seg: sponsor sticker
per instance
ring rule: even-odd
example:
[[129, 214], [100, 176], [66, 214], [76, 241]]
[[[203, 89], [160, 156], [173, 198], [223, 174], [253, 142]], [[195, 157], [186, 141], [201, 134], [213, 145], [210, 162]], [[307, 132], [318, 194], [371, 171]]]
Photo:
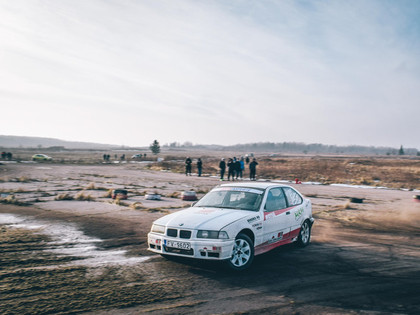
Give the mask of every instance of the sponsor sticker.
[[304, 211], [304, 210], [305, 209], [301, 208], [296, 211], [298, 212], [295, 212], [295, 220], [298, 220], [302, 215]]
[[270, 244], [270, 243], [274, 243], [283, 239], [283, 232], [279, 232], [277, 235], [273, 235], [271, 239], [267, 242]]
[[251, 225], [251, 223], [256, 221], [259, 220], [260, 220], [260, 216], [259, 215], [254, 217], [253, 217], [247, 220], [249, 224], [250, 223]]
[[248, 192], [258, 194], [263, 194], [264, 192], [264, 191], [256, 189], [251, 188], [239, 187], [221, 187], [213, 189], [213, 191], [237, 191]]

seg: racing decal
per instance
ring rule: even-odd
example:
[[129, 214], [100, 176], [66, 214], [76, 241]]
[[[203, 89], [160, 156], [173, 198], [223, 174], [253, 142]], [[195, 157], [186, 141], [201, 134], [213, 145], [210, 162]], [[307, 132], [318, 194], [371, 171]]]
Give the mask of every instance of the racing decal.
[[204, 208], [200, 209], [194, 212], [197, 214], [208, 214], [216, 212], [218, 209], [217, 209]]
[[249, 192], [257, 194], [263, 194], [264, 192], [264, 191], [257, 189], [241, 187], [220, 187], [212, 190], [213, 191], [227, 191], [225, 190], [232, 191], [236, 191]]
[[258, 222], [260, 223], [256, 223], [252, 224], [253, 229], [254, 228], [257, 228], [258, 230], [258, 227], [262, 227], [262, 222]]
[[304, 211], [304, 210], [305, 209], [302, 208], [298, 209], [295, 213], [295, 220], [297, 221], [302, 215]]
[[297, 229], [292, 231], [288, 233], [284, 234], [281, 232], [278, 233], [277, 236], [278, 237], [274, 236], [274, 241], [272, 237], [272, 239], [265, 242], [255, 247], [255, 255], [258, 255], [264, 253], [273, 249], [279, 246], [287, 244], [292, 242], [292, 240], [299, 235], [300, 229], [300, 228]]
[[264, 212], [264, 221], [271, 218], [279, 215], [285, 212], [289, 211], [295, 207], [290, 207], [288, 208], [282, 209], [269, 212]]
[[253, 217], [247, 220], [249, 224], [250, 223], [251, 225], [251, 223], [256, 221], [259, 220], [260, 220], [260, 216], [259, 215], [254, 217]]
[[272, 236], [272, 238], [266, 242], [268, 242], [268, 244], [269, 244], [277, 242], [283, 239], [283, 232], [279, 232], [276, 236]]

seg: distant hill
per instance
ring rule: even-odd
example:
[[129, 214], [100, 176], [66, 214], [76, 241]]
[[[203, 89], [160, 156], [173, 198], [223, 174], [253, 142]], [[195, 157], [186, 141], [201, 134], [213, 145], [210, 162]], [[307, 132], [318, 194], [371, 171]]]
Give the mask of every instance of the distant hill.
[[[269, 152], [273, 154], [286, 153], [333, 154], [354, 154], [377, 155], [399, 155], [401, 149], [388, 147], [360, 146], [356, 145], [348, 146], [342, 146], [318, 144], [309, 144], [293, 142], [274, 143], [270, 142], [265, 142], [241, 144], [227, 146], [219, 145], [208, 145], [198, 144], [194, 145], [189, 142], [183, 144], [175, 143], [162, 145], [162, 149], [170, 151], [187, 150], [233, 151], [242, 152]], [[66, 141], [54, 138], [32, 137], [16, 136], [0, 135], [0, 148], [26, 148], [35, 149], [39, 148], [55, 150], [58, 149], [104, 150], [117, 149], [142, 149], [133, 147], [95, 143]], [[415, 148], [403, 148], [404, 155], [420, 156], [420, 151]]]
[[85, 142], [78, 142], [68, 141], [52, 138], [34, 137], [18, 136], [0, 135], [0, 148], [40, 148], [59, 147], [63, 147], [67, 149], [105, 149], [120, 148], [121, 146], [114, 145], [93, 143]]

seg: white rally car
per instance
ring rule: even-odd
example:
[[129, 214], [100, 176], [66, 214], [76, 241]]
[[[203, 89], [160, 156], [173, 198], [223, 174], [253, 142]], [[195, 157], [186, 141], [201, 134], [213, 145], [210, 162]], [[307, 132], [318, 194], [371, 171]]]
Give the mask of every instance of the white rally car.
[[311, 229], [313, 222], [311, 202], [290, 186], [271, 183], [241, 183], [239, 184], [226, 184], [215, 187], [190, 208], [167, 215], [155, 221], [148, 236], [148, 249], [164, 256], [168, 255], [188, 257], [200, 259], [225, 260], [232, 269], [241, 270], [248, 268], [251, 264], [255, 255], [261, 254], [282, 245], [295, 242], [300, 246], [307, 246], [310, 241]]

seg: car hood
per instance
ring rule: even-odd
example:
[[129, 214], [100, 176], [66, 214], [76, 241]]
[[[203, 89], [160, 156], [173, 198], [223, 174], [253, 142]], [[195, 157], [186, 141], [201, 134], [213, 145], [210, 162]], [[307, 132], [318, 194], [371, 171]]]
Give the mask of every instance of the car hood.
[[246, 217], [251, 216], [255, 216], [256, 212], [241, 210], [226, 209], [220, 208], [191, 207], [191, 208], [174, 213], [163, 217], [155, 221], [154, 223], [160, 225], [164, 225], [168, 227], [191, 229], [214, 230], [219, 230], [229, 224]]

